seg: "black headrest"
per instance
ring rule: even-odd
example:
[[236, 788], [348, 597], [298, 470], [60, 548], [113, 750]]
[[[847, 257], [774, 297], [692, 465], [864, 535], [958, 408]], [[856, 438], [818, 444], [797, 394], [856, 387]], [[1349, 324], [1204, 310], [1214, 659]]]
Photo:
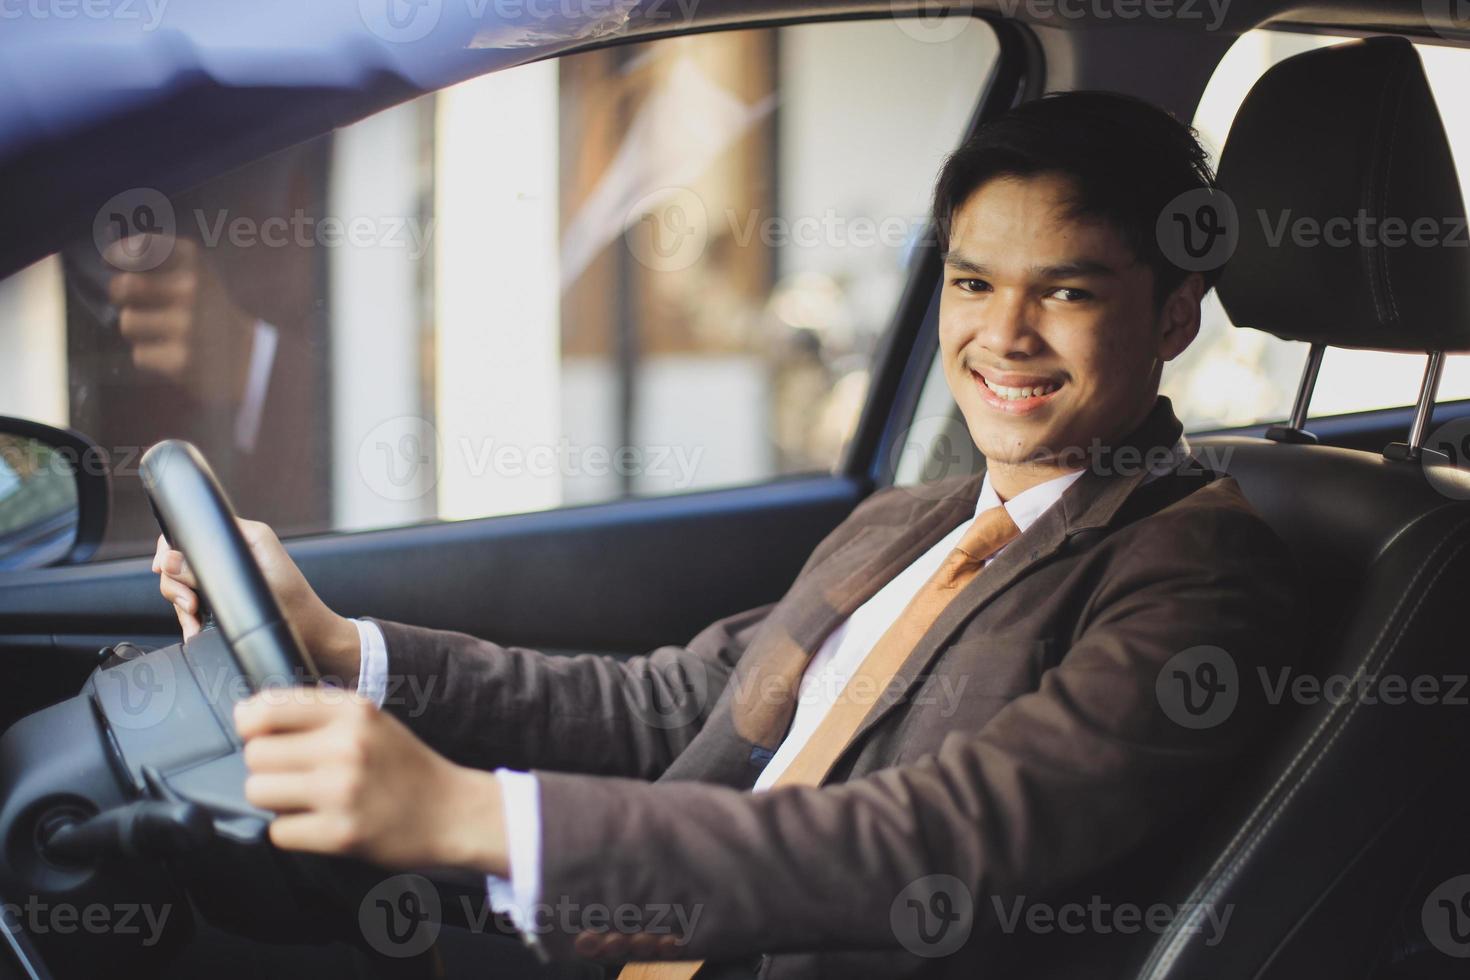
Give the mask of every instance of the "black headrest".
[[1281, 338], [1339, 346], [1405, 351], [1470, 350], [1470, 233], [1453, 158], [1418, 53], [1403, 37], [1378, 37], [1311, 51], [1276, 64], [1259, 79], [1238, 111], [1219, 163], [1219, 186], [1236, 211], [1240, 238], [1217, 286], [1222, 303], [1234, 324], [1269, 331]]

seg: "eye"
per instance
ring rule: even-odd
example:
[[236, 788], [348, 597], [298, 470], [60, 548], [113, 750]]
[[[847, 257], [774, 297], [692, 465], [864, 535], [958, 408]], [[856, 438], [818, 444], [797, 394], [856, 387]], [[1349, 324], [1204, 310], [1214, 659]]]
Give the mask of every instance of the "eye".
[[1076, 303], [1085, 302], [1094, 298], [1093, 294], [1086, 290], [1072, 287], [1060, 287], [1052, 292], [1066, 303]]
[[956, 278], [951, 280], [951, 285], [957, 286], [963, 291], [972, 293], [977, 292], [988, 291], [990, 288], [989, 284], [983, 280], [972, 278]]

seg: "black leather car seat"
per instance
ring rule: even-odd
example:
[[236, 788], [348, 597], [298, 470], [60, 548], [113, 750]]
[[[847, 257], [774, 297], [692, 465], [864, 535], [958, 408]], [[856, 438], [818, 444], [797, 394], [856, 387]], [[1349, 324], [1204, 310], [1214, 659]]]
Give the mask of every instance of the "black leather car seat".
[[[1299, 671], [1342, 680], [1337, 696], [1282, 700], [1283, 726], [1249, 776], [1211, 813], [1202, 837], [1180, 858], [1178, 877], [1159, 899], [1195, 910], [1176, 919], [1121, 975], [1160, 980], [1389, 977], [1407, 961], [1470, 976], [1470, 901], [1470, 865], [1462, 845], [1468, 777], [1462, 761], [1470, 744], [1470, 649], [1462, 613], [1470, 604], [1470, 474], [1425, 444], [1444, 351], [1470, 350], [1470, 250], [1464, 244], [1464, 204], [1448, 143], [1418, 55], [1405, 39], [1384, 37], [1317, 50], [1278, 63], [1257, 82], [1235, 119], [1222, 156], [1218, 183], [1237, 214], [1239, 240], [1217, 290], [1234, 324], [1313, 345], [1292, 420], [1260, 439], [1226, 437], [1194, 439], [1196, 455], [1231, 474], [1296, 555], [1304, 578], [1308, 643]], [[1371, 453], [1313, 444], [1307, 412], [1323, 349], [1328, 345], [1426, 353], [1429, 357], [1418, 412], [1405, 442]], [[1435, 232], [1395, 245], [1383, 234], [1351, 232], [1343, 245], [1278, 233], [1283, 215], [1317, 222], [1363, 216], [1358, 226], [1387, 231], [1384, 218], [1431, 219]], [[1232, 914], [1223, 936], [1197, 929], [1208, 909]]]

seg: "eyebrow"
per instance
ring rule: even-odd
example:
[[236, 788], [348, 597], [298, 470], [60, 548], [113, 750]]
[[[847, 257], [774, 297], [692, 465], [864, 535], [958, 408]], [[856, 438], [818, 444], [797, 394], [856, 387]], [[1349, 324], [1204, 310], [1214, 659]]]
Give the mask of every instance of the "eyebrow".
[[[1114, 268], [1101, 261], [1083, 259], [1041, 267], [1032, 266], [1028, 271], [1035, 277], [1045, 279], [1058, 279], [1088, 277], [1114, 277], [1118, 274]], [[990, 270], [985, 266], [952, 251], [944, 253], [943, 262], [948, 267], [982, 277], [990, 276]]]

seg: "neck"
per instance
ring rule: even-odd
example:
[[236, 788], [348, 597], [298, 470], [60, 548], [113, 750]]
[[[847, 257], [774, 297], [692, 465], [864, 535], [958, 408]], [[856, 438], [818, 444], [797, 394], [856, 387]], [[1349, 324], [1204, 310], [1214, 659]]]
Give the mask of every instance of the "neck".
[[[1084, 468], [1086, 464], [1077, 466], [1065, 466], [1053, 460], [1035, 460], [1015, 462], [994, 460], [987, 463], [991, 484], [1002, 503], [1027, 490], [1053, 479]], [[1111, 434], [1102, 441], [1106, 445], [1113, 446], [1121, 442], [1143, 425], [1157, 402], [1156, 393], [1121, 426], [1121, 431]]]
[[1048, 481], [1075, 471], [1081, 467], [1067, 467], [1050, 464], [1026, 463], [1017, 464], [994, 461], [988, 464], [988, 473], [992, 487], [1001, 501], [1006, 502], [1023, 492]]

